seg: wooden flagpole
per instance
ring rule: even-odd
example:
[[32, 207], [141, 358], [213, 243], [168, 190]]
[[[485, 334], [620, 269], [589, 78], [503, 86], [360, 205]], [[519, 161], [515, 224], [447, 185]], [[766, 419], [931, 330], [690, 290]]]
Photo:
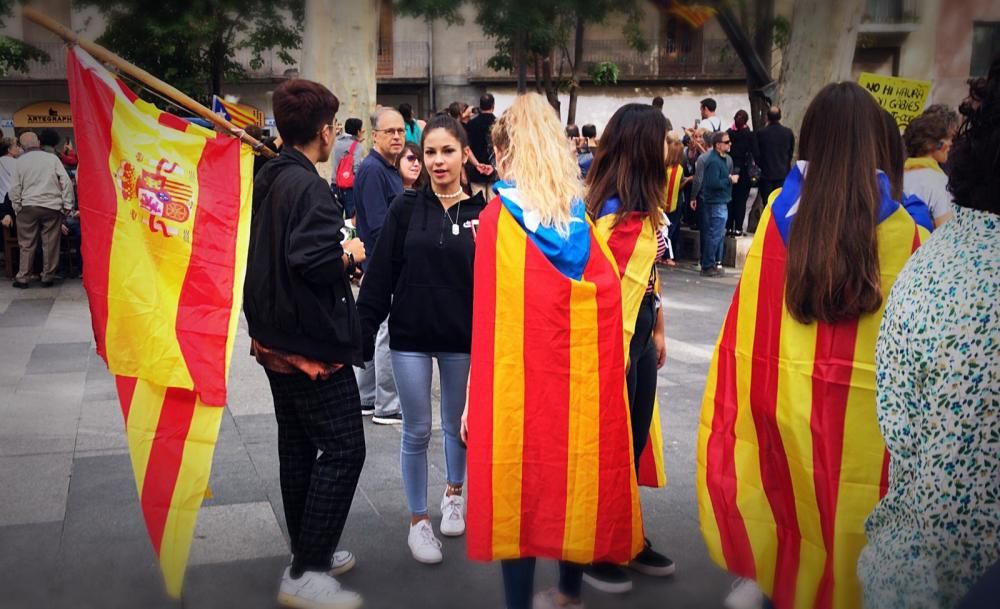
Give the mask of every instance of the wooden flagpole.
[[57, 35], [69, 44], [78, 45], [101, 62], [112, 65], [142, 84], [202, 118], [211, 122], [222, 131], [237, 138], [242, 142], [252, 147], [255, 152], [269, 158], [273, 158], [277, 155], [262, 143], [181, 91], [141, 69], [101, 46], [91, 41], [79, 38], [74, 32], [63, 25], [33, 8], [27, 6], [22, 9], [24, 17]]

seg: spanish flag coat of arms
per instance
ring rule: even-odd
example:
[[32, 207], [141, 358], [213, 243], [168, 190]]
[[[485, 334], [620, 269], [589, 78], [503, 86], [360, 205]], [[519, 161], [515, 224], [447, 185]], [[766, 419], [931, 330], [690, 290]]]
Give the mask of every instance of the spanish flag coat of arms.
[[191, 124], [143, 101], [80, 47], [68, 49], [67, 71], [80, 159], [77, 175], [85, 280], [97, 350], [116, 379], [143, 517], [170, 594], [179, 597], [198, 511], [205, 496], [227, 388], [227, 377], [240, 307], [249, 233], [252, 151], [235, 139]]

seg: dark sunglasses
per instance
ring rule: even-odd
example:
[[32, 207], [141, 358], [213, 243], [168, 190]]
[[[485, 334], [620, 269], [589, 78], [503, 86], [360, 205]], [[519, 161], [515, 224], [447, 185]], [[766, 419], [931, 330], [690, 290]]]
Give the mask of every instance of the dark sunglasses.
[[410, 154], [403, 157], [405, 161], [409, 162], [420, 161], [420, 160], [416, 155]]

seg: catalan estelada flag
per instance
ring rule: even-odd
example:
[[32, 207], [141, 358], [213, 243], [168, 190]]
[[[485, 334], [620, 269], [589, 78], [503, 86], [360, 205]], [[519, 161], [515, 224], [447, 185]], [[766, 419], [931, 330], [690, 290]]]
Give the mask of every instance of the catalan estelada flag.
[[248, 105], [228, 101], [217, 96], [213, 95], [212, 111], [223, 116], [235, 126], [244, 130], [249, 125], [256, 125], [260, 127], [264, 127], [264, 114], [258, 109]]
[[[729, 571], [755, 580], [779, 609], [855, 609], [864, 605], [856, 572], [858, 556], [865, 544], [864, 521], [887, 488], [888, 456], [877, 422], [875, 391], [875, 346], [883, 310], [838, 324], [800, 324], [788, 314], [784, 298], [787, 241], [806, 165], [800, 161], [764, 213], [718, 341], [706, 385], [702, 409], [698, 447], [697, 487], [702, 532], [712, 558]], [[898, 273], [928, 233], [918, 226], [903, 207], [890, 199], [888, 179], [880, 174], [882, 199], [877, 237], [884, 303]]]
[[716, 8], [696, 3], [690, 3], [673, 0], [668, 10], [669, 14], [677, 17], [687, 23], [691, 28], [700, 29], [717, 14]]
[[[626, 355], [635, 330], [635, 326], [641, 304], [654, 268], [657, 246], [656, 228], [644, 215], [634, 212], [626, 215], [616, 224], [616, 214], [621, 202], [615, 198], [607, 201], [595, 221], [595, 229], [600, 238], [604, 239], [614, 259], [621, 279], [623, 318]], [[663, 449], [663, 440], [658, 399], [656, 398], [648, 440], [639, 460], [638, 481], [640, 485], [659, 488], [666, 485]], [[658, 277], [654, 277], [657, 293], [659, 289]]]
[[[541, 557], [584, 563], [599, 561], [626, 563], [643, 548], [643, 530], [632, 454], [629, 412], [626, 397], [620, 280], [610, 253], [593, 232], [580, 201], [568, 240], [555, 237], [554, 229], [539, 227], [527, 232], [516, 189], [500, 181], [497, 196], [480, 215], [475, 266], [474, 312], [470, 380], [468, 471], [468, 553], [475, 560]], [[580, 266], [561, 264], [553, 252], [568, 243]]]
[[67, 56], [68, 80], [81, 159], [77, 174], [86, 288], [98, 352], [116, 378], [143, 515], [170, 594], [179, 596], [197, 513], [205, 493], [226, 394], [226, 383], [240, 306], [249, 233], [252, 151], [237, 140], [188, 123], [141, 100], [80, 47], [72, 47]]

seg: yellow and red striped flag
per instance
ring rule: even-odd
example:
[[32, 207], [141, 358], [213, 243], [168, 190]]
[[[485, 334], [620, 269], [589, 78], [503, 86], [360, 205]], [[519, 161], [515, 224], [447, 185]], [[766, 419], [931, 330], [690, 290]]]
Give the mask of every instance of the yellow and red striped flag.
[[116, 378], [143, 515], [170, 594], [179, 597], [198, 510], [204, 497], [226, 394], [228, 372], [240, 307], [249, 233], [252, 151], [237, 140], [188, 123], [141, 100], [80, 47], [72, 47], [67, 56], [68, 79], [81, 160], [77, 174], [86, 288], [98, 352]]
[[[655, 261], [657, 246], [656, 228], [640, 213], [630, 213], [619, 222], [615, 223], [619, 202], [616, 198], [608, 201], [595, 221], [595, 231], [606, 243], [616, 263], [621, 280], [622, 302], [624, 330], [624, 345], [627, 352], [634, 333], [641, 303], [645, 295]], [[656, 397], [648, 440], [639, 460], [638, 481], [640, 485], [658, 488], [666, 485], [659, 401]], [[659, 280], [656, 276], [655, 283], [657, 294], [659, 290]]]
[[[702, 532], [712, 559], [729, 571], [756, 581], [778, 609], [856, 609], [864, 604], [856, 573], [857, 559], [866, 542], [863, 523], [887, 487], [888, 455], [877, 422], [875, 394], [875, 346], [883, 310], [838, 324], [800, 324], [790, 316], [784, 302], [786, 244], [802, 181], [802, 167], [795, 167], [780, 192], [765, 209], [714, 353], [704, 395], [698, 445], [697, 487]], [[886, 297], [903, 265], [928, 235], [889, 194], [888, 179], [880, 175], [883, 198], [877, 232], [882, 292]]]
[[717, 12], [715, 8], [708, 6], [695, 3], [685, 3], [674, 0], [668, 10], [668, 13], [679, 18], [695, 29], [699, 29], [702, 27], [715, 16]]
[[643, 546], [643, 530], [631, 445], [630, 421], [626, 395], [620, 291], [620, 281], [610, 253], [588, 224], [576, 243], [590, 249], [580, 278], [569, 277], [544, 254], [533, 232], [530, 236], [498, 196], [481, 214], [477, 240], [469, 414], [468, 553], [476, 561], [539, 556], [585, 564], [601, 560], [622, 563], [634, 557]]
[[213, 94], [213, 100], [212, 111], [223, 116], [238, 128], [244, 129], [249, 125], [256, 125], [260, 127], [264, 127], [264, 116], [263, 112], [252, 106], [235, 102], [228, 101]]

